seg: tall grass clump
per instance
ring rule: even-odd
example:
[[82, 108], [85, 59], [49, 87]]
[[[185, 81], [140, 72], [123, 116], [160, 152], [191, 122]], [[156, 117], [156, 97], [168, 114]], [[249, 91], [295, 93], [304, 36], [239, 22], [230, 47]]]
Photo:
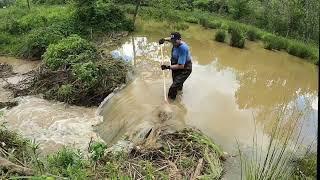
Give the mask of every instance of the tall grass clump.
[[248, 40], [253, 41], [255, 41], [261, 39], [261, 34], [260, 34], [258, 29], [256, 28], [248, 28], [246, 32], [246, 36]]
[[288, 46], [288, 40], [286, 39], [285, 38], [270, 34], [265, 34], [262, 39], [262, 40], [264, 44], [264, 48], [270, 50], [286, 50]]
[[317, 175], [317, 154], [318, 153], [309, 151], [310, 152], [307, 152], [302, 156], [295, 159], [294, 159], [293, 163], [294, 167], [294, 175], [293, 175], [295, 179], [316, 179]]
[[208, 18], [202, 17], [200, 18], [199, 19], [199, 24], [204, 27], [207, 28], [208, 28], [209, 22]]
[[230, 44], [231, 46], [240, 48], [244, 48], [245, 44], [245, 39], [243, 31], [240, 26], [235, 25], [234, 26], [230, 26], [228, 31], [231, 35]]
[[226, 37], [226, 31], [224, 30], [219, 29], [215, 34], [215, 40], [219, 42], [224, 42]]
[[208, 21], [208, 25], [207, 23], [208, 28], [215, 29], [220, 28], [222, 23], [218, 21]]
[[291, 41], [288, 46], [287, 51], [290, 54], [298, 57], [312, 59], [316, 59], [316, 53], [315, 53], [313, 48], [308, 46], [309, 45], [302, 44], [301, 42]]
[[291, 163], [294, 158], [301, 147], [301, 127], [299, 127], [299, 123], [303, 113], [295, 108], [291, 109], [284, 107], [279, 110], [279, 112], [275, 112], [275, 115], [272, 126], [268, 132], [267, 142], [263, 141], [266, 146], [267, 147], [263, 147], [263, 144], [259, 144], [256, 130], [257, 122], [254, 120], [255, 128], [254, 134], [252, 140], [252, 148], [250, 152], [246, 155], [242, 152], [238, 142], [238, 146], [240, 155], [241, 174], [241, 178], [252, 180], [283, 179], [292, 179], [294, 169]]
[[198, 24], [199, 22], [199, 20], [195, 17], [191, 16], [187, 16], [189, 17], [186, 17], [185, 21], [189, 23]]

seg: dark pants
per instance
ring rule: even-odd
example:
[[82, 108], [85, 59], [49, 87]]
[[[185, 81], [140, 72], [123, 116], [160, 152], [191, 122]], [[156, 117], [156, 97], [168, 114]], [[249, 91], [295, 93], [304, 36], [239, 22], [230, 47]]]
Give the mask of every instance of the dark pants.
[[175, 100], [176, 99], [177, 91], [181, 91], [183, 88], [183, 84], [190, 75], [192, 71], [191, 69], [182, 69], [177, 70], [173, 70], [172, 73], [172, 78], [173, 82], [170, 88], [169, 87], [168, 97], [173, 100]]

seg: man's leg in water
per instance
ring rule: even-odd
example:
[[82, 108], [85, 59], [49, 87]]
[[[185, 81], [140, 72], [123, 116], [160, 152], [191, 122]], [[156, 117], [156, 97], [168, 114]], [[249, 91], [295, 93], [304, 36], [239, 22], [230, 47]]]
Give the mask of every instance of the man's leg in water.
[[191, 70], [179, 70], [172, 73], [174, 75], [173, 78], [173, 82], [170, 88], [169, 87], [168, 97], [173, 100], [175, 100], [177, 95], [177, 92], [180, 88], [182, 91], [183, 84], [188, 77], [190, 76], [191, 72]]

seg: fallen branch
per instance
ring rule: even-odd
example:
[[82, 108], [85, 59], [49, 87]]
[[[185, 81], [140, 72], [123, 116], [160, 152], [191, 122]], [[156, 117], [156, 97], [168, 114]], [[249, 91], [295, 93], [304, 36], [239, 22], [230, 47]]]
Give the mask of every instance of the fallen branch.
[[28, 176], [33, 175], [33, 171], [31, 169], [15, 164], [8, 160], [4, 158], [0, 157], [0, 169], [4, 169], [8, 171], [13, 173], [17, 173], [21, 175], [26, 175]]
[[202, 158], [200, 159], [199, 160], [199, 161], [194, 173], [192, 175], [190, 179], [190, 180], [194, 180], [198, 178], [197, 177], [200, 175], [203, 165], [203, 158]]

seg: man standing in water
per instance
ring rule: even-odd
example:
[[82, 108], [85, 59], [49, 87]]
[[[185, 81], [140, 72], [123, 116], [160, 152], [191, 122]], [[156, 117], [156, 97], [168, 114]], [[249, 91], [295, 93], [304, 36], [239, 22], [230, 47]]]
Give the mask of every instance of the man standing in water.
[[161, 69], [163, 70], [170, 69], [172, 72], [172, 76], [173, 82], [170, 88], [168, 93], [168, 97], [173, 100], [175, 100], [178, 91], [182, 91], [183, 87], [183, 85], [186, 80], [190, 75], [192, 71], [192, 66], [191, 57], [188, 45], [184, 42], [181, 40], [181, 36], [179, 32], [173, 32], [170, 37], [166, 38], [163, 38], [159, 40], [159, 44], [163, 44], [166, 40], [172, 43], [173, 47], [172, 46], [171, 57], [171, 66], [169, 65], [161, 65]]

